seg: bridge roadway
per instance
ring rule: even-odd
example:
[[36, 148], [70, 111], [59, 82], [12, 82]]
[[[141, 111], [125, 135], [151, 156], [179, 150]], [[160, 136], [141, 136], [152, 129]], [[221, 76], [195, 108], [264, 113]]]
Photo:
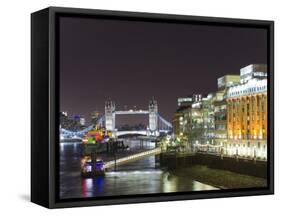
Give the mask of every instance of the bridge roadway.
[[147, 110], [136, 110], [130, 109], [132, 110], [127, 110], [115, 111], [115, 114], [122, 115], [137, 114], [149, 114], [149, 111]]
[[145, 136], [149, 135], [149, 131], [145, 130], [139, 130], [141, 131], [136, 130], [134, 131], [117, 131], [115, 132], [117, 137], [119, 136], [126, 135], [136, 135], [134, 134], [143, 135]]
[[105, 169], [112, 168], [115, 166], [115, 163], [116, 163], [116, 166], [123, 164], [125, 164], [133, 161], [140, 160], [148, 156], [156, 155], [161, 153], [161, 147], [157, 147], [157, 148], [149, 150], [139, 153], [134, 154], [132, 155], [117, 159], [116, 162], [115, 161], [115, 160], [110, 161], [106, 162], [105, 161], [104, 167]]

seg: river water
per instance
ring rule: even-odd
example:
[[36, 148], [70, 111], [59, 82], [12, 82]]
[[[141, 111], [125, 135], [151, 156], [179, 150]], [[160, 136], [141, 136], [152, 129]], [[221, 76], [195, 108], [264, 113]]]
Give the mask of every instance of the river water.
[[[154, 156], [149, 156], [144, 159], [119, 166], [116, 171], [108, 171], [104, 177], [100, 176], [92, 178], [82, 178], [80, 174], [80, 169], [81, 143], [60, 143], [60, 199], [93, 197], [108, 196], [130, 195], [139, 194], [164, 193], [189, 191], [212, 190], [217, 189], [212, 186], [200, 183], [189, 178], [172, 175], [167, 171], [160, 169]], [[154, 148], [155, 144], [149, 141], [142, 141], [130, 138], [132, 139], [124, 139], [124, 144], [129, 146], [128, 151], [132, 153]], [[103, 155], [103, 160], [106, 161], [106, 156]]]

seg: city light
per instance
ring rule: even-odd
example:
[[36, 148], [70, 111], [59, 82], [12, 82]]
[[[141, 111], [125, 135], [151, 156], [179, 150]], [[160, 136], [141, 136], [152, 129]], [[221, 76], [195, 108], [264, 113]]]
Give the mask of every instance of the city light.
[[[95, 185], [95, 180], [99, 177], [110, 176], [114, 173], [119, 176], [127, 176], [129, 172], [118, 172], [118, 167], [153, 157], [151, 161], [156, 164], [156, 157], [162, 163], [171, 163], [174, 167], [180, 160], [182, 164], [189, 163], [188, 157], [199, 158], [203, 155], [212, 160], [219, 160], [223, 164], [226, 157], [230, 161], [251, 161], [255, 164], [267, 161], [267, 110], [266, 106], [267, 94], [266, 79], [264, 74], [247, 72], [243, 70], [243, 79], [237, 75], [226, 75], [218, 80], [218, 92], [205, 95], [196, 94], [183, 98], [178, 98], [178, 106], [183, 106], [174, 113], [173, 124], [160, 116], [158, 104], [155, 100], [149, 101], [148, 109], [131, 109], [117, 110], [114, 101], [106, 101], [104, 114], [96, 115], [93, 124], [85, 126], [85, 120], [79, 116], [72, 117], [62, 112], [62, 123], [60, 127], [61, 153], [67, 152], [63, 143], [67, 141], [75, 140], [82, 144], [84, 149], [80, 161], [81, 178], [92, 178], [91, 187]], [[116, 127], [116, 115], [141, 115], [148, 116], [148, 124], [140, 129], [121, 129]], [[140, 139], [140, 143], [147, 142], [146, 148], [139, 151], [124, 144], [123, 136], [129, 136], [125, 140], [134, 141]], [[216, 189], [211, 186], [203, 184], [194, 187], [199, 190], [204, 189]], [[150, 174], [155, 172], [134, 170], [131, 174]], [[167, 186], [165, 190], [177, 190], [173, 185]], [[75, 125], [75, 130], [71, 130], [70, 125]]]

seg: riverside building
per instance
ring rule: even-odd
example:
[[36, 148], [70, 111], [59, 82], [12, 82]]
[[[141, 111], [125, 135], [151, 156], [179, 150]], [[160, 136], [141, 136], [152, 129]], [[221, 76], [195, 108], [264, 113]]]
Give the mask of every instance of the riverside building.
[[267, 158], [267, 67], [263, 64], [253, 64], [240, 69], [240, 83], [231, 87], [229, 87], [225, 95], [227, 114], [227, 144], [225, 149], [225, 153], [230, 156], [242, 157], [251, 159], [266, 160]]
[[234, 85], [236, 85], [240, 83], [240, 76], [238, 75], [226, 75], [217, 79], [217, 83], [218, 89], [215, 95], [214, 106], [214, 116], [215, 126], [214, 137], [215, 145], [223, 147], [222, 149], [226, 149], [227, 145], [227, 120], [226, 122], [227, 115], [227, 111], [226, 98], [224, 97], [226, 93], [227, 89]]

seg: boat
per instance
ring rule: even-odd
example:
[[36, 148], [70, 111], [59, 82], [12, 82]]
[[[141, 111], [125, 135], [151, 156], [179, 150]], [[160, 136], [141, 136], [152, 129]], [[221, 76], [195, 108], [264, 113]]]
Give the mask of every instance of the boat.
[[107, 130], [104, 128], [95, 127], [86, 134], [82, 139], [82, 143], [85, 144], [91, 144], [104, 143], [109, 141], [112, 137], [112, 132]]
[[85, 156], [84, 155], [81, 159], [81, 175], [82, 177], [86, 177], [103, 176], [105, 175], [104, 164], [102, 160], [100, 159], [96, 159], [94, 164], [94, 161], [93, 163], [91, 156], [89, 155]]

